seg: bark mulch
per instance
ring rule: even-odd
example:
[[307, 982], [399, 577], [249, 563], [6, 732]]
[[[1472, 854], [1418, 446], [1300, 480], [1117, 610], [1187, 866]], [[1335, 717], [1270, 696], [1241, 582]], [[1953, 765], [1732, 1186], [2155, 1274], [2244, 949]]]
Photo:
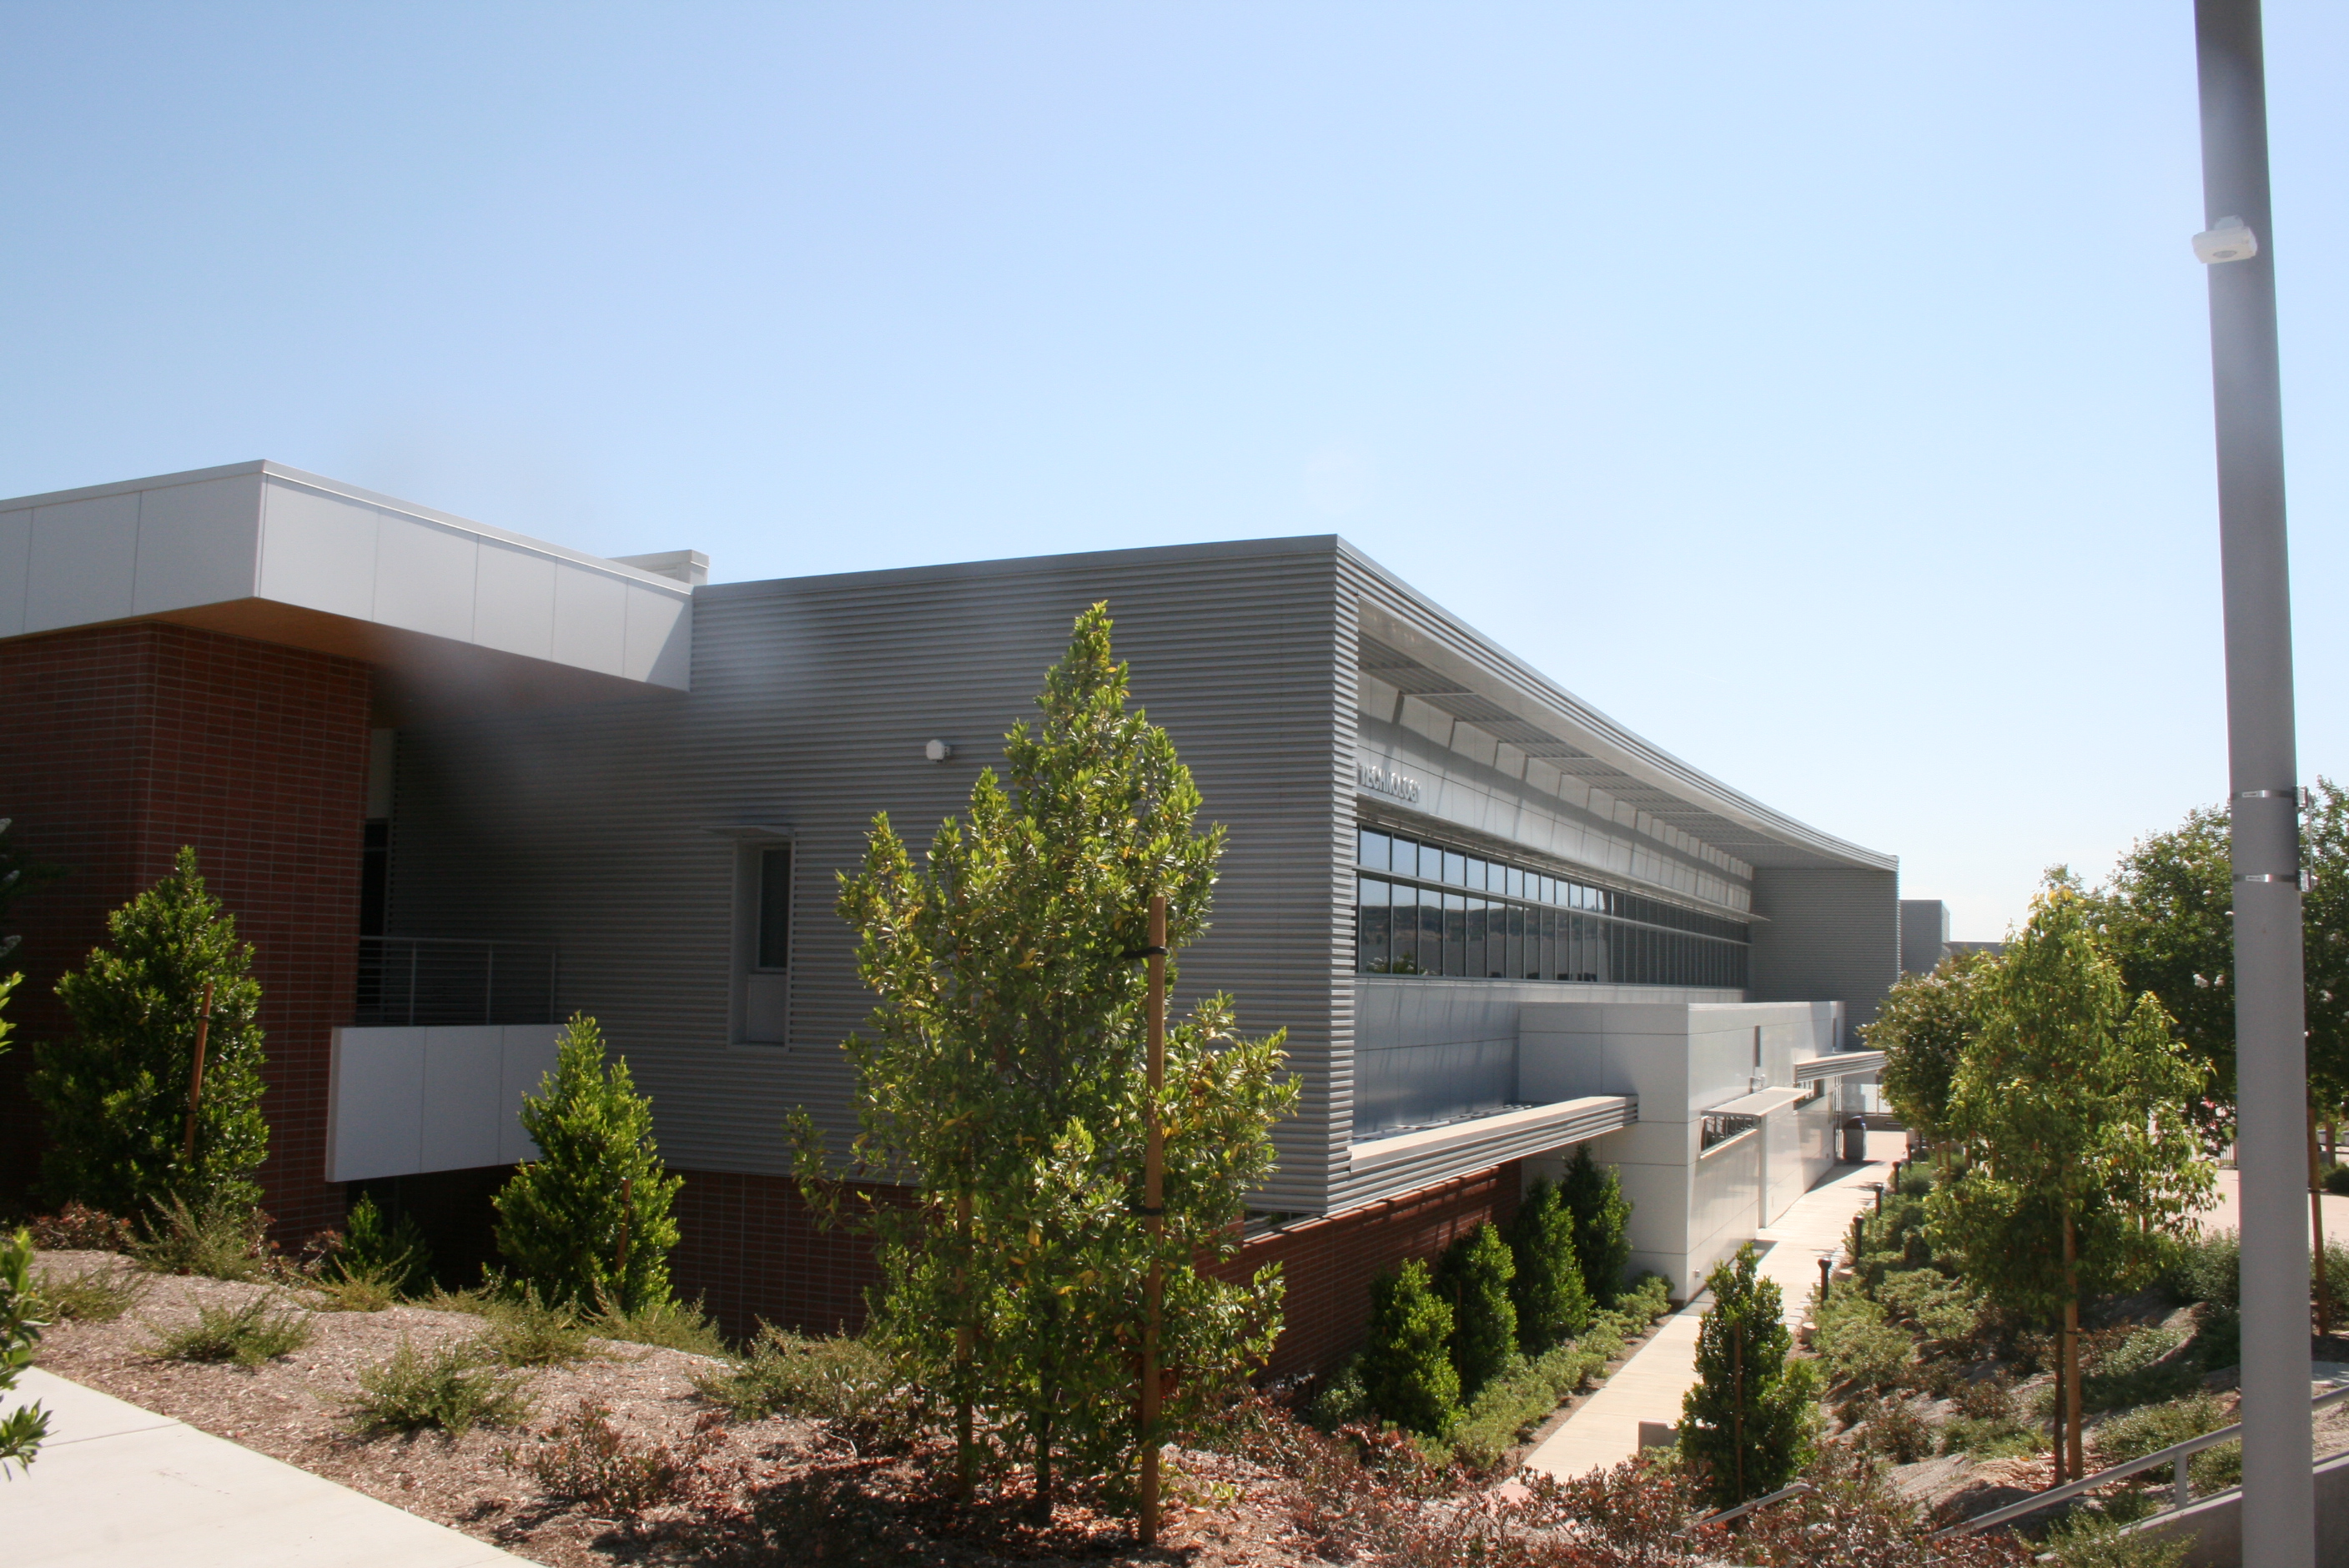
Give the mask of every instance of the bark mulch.
[[[481, 1336], [481, 1317], [403, 1304], [379, 1312], [315, 1312], [305, 1346], [257, 1367], [167, 1360], [154, 1354], [159, 1333], [193, 1323], [202, 1305], [235, 1309], [265, 1294], [305, 1308], [316, 1299], [294, 1287], [137, 1274], [129, 1260], [109, 1253], [41, 1252], [34, 1266], [62, 1280], [92, 1269], [135, 1276], [146, 1294], [116, 1322], [61, 1322], [47, 1329], [36, 1360], [46, 1370], [254, 1449], [553, 1568], [670, 1562], [959, 1564], [1072, 1563], [1303, 1565], [1316, 1560], [1291, 1520], [1299, 1504], [1276, 1472], [1228, 1456], [1185, 1451], [1175, 1458], [1186, 1500], [1152, 1553], [1135, 1549], [1123, 1522], [1064, 1505], [1049, 1529], [1026, 1523], [1014, 1496], [967, 1511], [939, 1502], [938, 1453], [863, 1457], [817, 1425], [788, 1417], [729, 1422], [693, 1382], [719, 1363], [684, 1352], [595, 1340], [595, 1357], [528, 1373], [534, 1414], [528, 1429], [366, 1437], [349, 1420], [360, 1370], [390, 1357], [403, 1340], [426, 1352]], [[680, 1472], [674, 1501], [626, 1519], [554, 1494], [514, 1461], [545, 1442], [550, 1427], [577, 1412], [583, 1401], [609, 1409], [609, 1425], [638, 1447], [666, 1443]]]

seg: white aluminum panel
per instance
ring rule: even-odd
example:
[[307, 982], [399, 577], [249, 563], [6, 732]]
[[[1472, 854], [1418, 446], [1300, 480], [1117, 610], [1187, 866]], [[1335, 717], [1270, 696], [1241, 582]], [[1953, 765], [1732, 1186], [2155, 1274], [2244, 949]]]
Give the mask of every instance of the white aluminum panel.
[[691, 613], [689, 602], [640, 584], [626, 584], [626, 649], [623, 674], [631, 678], [683, 690], [689, 679]]
[[139, 509], [138, 494], [131, 492], [33, 509], [25, 632], [36, 632], [121, 618], [132, 614]]
[[0, 638], [22, 634], [26, 613], [32, 521], [31, 508], [0, 512]]
[[422, 1094], [423, 1118], [419, 1168], [427, 1171], [471, 1169], [501, 1163], [502, 1124], [512, 1113], [502, 1097], [504, 1030], [499, 1026], [431, 1027], [426, 1033]]
[[555, 660], [613, 675], [621, 674], [626, 659], [625, 626], [626, 585], [618, 578], [558, 562], [556, 567], [553, 655]]
[[133, 612], [141, 614], [250, 598], [255, 591], [259, 549], [261, 490], [258, 476], [235, 476], [140, 492]]
[[411, 517], [383, 511], [378, 523], [374, 619], [381, 624], [465, 642], [473, 636], [478, 536]]
[[424, 1095], [425, 1029], [406, 1027], [336, 1028], [332, 1041], [327, 1181], [343, 1181], [419, 1171]]
[[473, 641], [491, 648], [543, 659], [551, 657], [554, 625], [555, 562], [550, 558], [483, 539], [478, 551]]
[[374, 608], [378, 512], [371, 506], [274, 481], [265, 490], [260, 583], [262, 597], [363, 621], [372, 618]]
[[523, 1129], [519, 1115], [524, 1095], [538, 1093], [543, 1077], [554, 1070], [558, 1057], [557, 1042], [563, 1026], [554, 1025], [505, 1026], [502, 1030], [502, 1103], [506, 1109], [500, 1125], [499, 1163], [517, 1163], [538, 1159], [541, 1150]]

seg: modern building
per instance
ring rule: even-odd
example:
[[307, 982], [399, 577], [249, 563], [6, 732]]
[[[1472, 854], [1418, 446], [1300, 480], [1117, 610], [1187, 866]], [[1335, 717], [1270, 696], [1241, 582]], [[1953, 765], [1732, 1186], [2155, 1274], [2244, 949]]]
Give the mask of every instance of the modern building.
[[[259, 952], [272, 1055], [270, 1203], [290, 1228], [333, 1222], [355, 1181], [455, 1224], [526, 1150], [512, 1114], [564, 1014], [594, 1013], [653, 1098], [664, 1156], [686, 1175], [677, 1274], [732, 1325], [763, 1316], [825, 1327], [854, 1315], [869, 1267], [852, 1239], [815, 1230], [790, 1177], [782, 1120], [800, 1106], [844, 1137], [855, 1094], [838, 1044], [870, 1011], [833, 900], [878, 811], [916, 840], [963, 803], [1088, 604], [1108, 603], [1138, 701], [1171, 732], [1229, 841], [1210, 933], [1182, 959], [1184, 990], [1231, 992], [1249, 1031], [1284, 1027], [1302, 1094], [1250, 1219], [1246, 1266], [1278, 1257], [1290, 1274], [1288, 1367], [1341, 1349], [1359, 1332], [1371, 1276], [1513, 1206], [1520, 1181], [1584, 1143], [1623, 1171], [1637, 1256], [1683, 1295], [1830, 1164], [1840, 1088], [1880, 1065], [1855, 1037], [1903, 963], [1896, 861], [1799, 823], [1682, 763], [1605, 717], [1334, 537], [1277, 539], [716, 585], [692, 552], [605, 562], [265, 463], [0, 502], [0, 806], [26, 846], [75, 873], [24, 905], [28, 1035], [59, 1027], [47, 987], [99, 936], [101, 919], [191, 841]], [[20, 1088], [0, 1082], [14, 1184], [36, 1139]]]

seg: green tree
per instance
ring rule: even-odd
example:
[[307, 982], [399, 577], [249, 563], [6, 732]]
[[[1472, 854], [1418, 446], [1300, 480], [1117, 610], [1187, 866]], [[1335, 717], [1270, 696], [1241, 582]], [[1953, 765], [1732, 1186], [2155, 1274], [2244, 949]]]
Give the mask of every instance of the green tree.
[[1905, 975], [1889, 991], [1875, 1020], [1861, 1029], [1869, 1047], [1886, 1052], [1881, 1088], [1909, 1126], [1937, 1144], [1947, 1137], [1947, 1109], [1952, 1081], [1964, 1049], [1980, 1027], [1985, 991], [1998, 966], [1997, 956], [1980, 950], [1966, 950], [1947, 956], [1930, 973]]
[[[31, 1088], [46, 1110], [51, 1144], [44, 1158], [45, 1183], [56, 1202], [72, 1201], [143, 1222], [168, 1202], [250, 1209], [260, 1198], [254, 1174], [266, 1155], [269, 1130], [262, 1113], [263, 1033], [256, 1022], [262, 989], [250, 974], [253, 948], [236, 938], [233, 918], [206, 892], [193, 849], [182, 848], [172, 872], [108, 918], [109, 945], [93, 950], [84, 969], [63, 975], [56, 989], [76, 1026], [71, 1037], [37, 1045]], [[192, 1161], [184, 1152], [191, 1065], [208, 984], [212, 995]]]
[[[44, 1323], [37, 1315], [37, 1303], [27, 1274], [34, 1247], [29, 1232], [21, 1229], [0, 1235], [0, 1395], [14, 1388], [23, 1369], [31, 1365]], [[40, 1405], [27, 1403], [0, 1417], [0, 1478], [5, 1476], [9, 1464], [28, 1468], [47, 1435], [48, 1416]]]
[[2209, 1199], [2214, 1179], [2196, 1147], [2186, 1112], [2196, 1074], [2158, 1000], [2149, 994], [2129, 1000], [2117, 965], [2097, 945], [2090, 901], [2060, 875], [2052, 875], [2022, 933], [2009, 944], [1990, 989], [1981, 1028], [1960, 1061], [1948, 1107], [1949, 1128], [1967, 1155], [1965, 1168], [1929, 1197], [1930, 1232], [1936, 1245], [1956, 1255], [1968, 1278], [1991, 1299], [2017, 1311], [2060, 1320], [2064, 1407], [2072, 1415], [2067, 1461], [2075, 1476], [2083, 1460], [2077, 1313], [2083, 1295], [2127, 1287], [2151, 1277]]
[[[911, 1203], [858, 1202], [854, 1218], [875, 1235], [884, 1280], [873, 1299], [873, 1331], [918, 1380], [955, 1406], [959, 1472], [968, 1489], [986, 1445], [1002, 1442], [1033, 1469], [1035, 1509], [1049, 1516], [1062, 1460], [1124, 1494], [1143, 1449], [1193, 1426], [1233, 1393], [1278, 1334], [1281, 1284], [1271, 1267], [1242, 1285], [1217, 1281], [1199, 1265], [1232, 1255], [1244, 1200], [1272, 1171], [1271, 1127], [1294, 1101], [1278, 1035], [1242, 1039], [1228, 997], [1206, 997], [1166, 1032], [1164, 1085], [1154, 1106], [1164, 1130], [1164, 1212], [1154, 1233], [1142, 1210], [1144, 1142], [1154, 1107], [1145, 1080], [1148, 906], [1154, 892], [1166, 900], [1166, 945], [1180, 950], [1206, 931], [1222, 830], [1196, 830], [1200, 795], [1165, 731], [1129, 707], [1128, 669], [1113, 659], [1105, 605], [1078, 616], [1066, 655], [1047, 675], [1038, 726], [1018, 725], [1007, 738], [1008, 791], [990, 768], [973, 785], [967, 817], [940, 824], [920, 865], [884, 815], [875, 820], [861, 874], [843, 878], [840, 913], [857, 931], [859, 973], [880, 999], [868, 1030], [844, 1042], [858, 1079], [859, 1125], [846, 1173], [911, 1188]], [[1161, 1364], [1179, 1371], [1155, 1432], [1139, 1430], [1133, 1388], [1145, 1279], [1154, 1263], [1164, 1283]], [[793, 1119], [801, 1174], [812, 1202], [838, 1215], [853, 1202], [804, 1113]]]
[[1456, 1240], [1442, 1257], [1436, 1275], [1436, 1291], [1453, 1308], [1454, 1326], [1451, 1352], [1464, 1399], [1470, 1398], [1506, 1366], [1516, 1346], [1517, 1321], [1511, 1288], [1516, 1273], [1513, 1254], [1496, 1227], [1488, 1222]]
[[636, 1092], [625, 1057], [606, 1065], [605, 1046], [595, 1019], [574, 1014], [558, 1039], [558, 1064], [542, 1078], [537, 1094], [525, 1096], [520, 1119], [540, 1151], [538, 1159], [520, 1164], [495, 1198], [497, 1246], [521, 1284], [533, 1287], [542, 1300], [583, 1310], [604, 1309], [633, 1314], [667, 1305], [672, 1299], [667, 1261], [680, 1234], [669, 1210], [683, 1179], [667, 1172], [657, 1156], [649, 1099]]
[[1546, 1178], [1537, 1178], [1526, 1191], [1508, 1230], [1508, 1241], [1516, 1269], [1510, 1293], [1516, 1307], [1518, 1345], [1527, 1356], [1537, 1356], [1587, 1330], [1593, 1308], [1574, 1241], [1574, 1220], [1558, 1189]]
[[2302, 863], [2311, 873], [2311, 886], [2303, 900], [2303, 954], [2305, 972], [2308, 1065], [2311, 1098], [2327, 1117], [2335, 1116], [2349, 1100], [2349, 794], [2331, 780], [2321, 777], [2313, 789], [2311, 804], [2302, 817]]
[[1452, 1307], [1434, 1291], [1425, 1262], [1412, 1258], [1396, 1272], [1373, 1281], [1368, 1339], [1357, 1367], [1366, 1399], [1384, 1420], [1407, 1430], [1439, 1439], [1447, 1435], [1460, 1416], [1461, 1382], [1451, 1355], [1454, 1326]]
[[1793, 1338], [1783, 1319], [1783, 1296], [1777, 1283], [1757, 1275], [1758, 1255], [1750, 1243], [1711, 1272], [1706, 1284], [1714, 1300], [1701, 1322], [1696, 1360], [1700, 1381], [1684, 1395], [1679, 1445], [1682, 1456], [1703, 1474], [1714, 1507], [1723, 1509], [1782, 1488], [1809, 1462], [1816, 1383], [1810, 1363], [1787, 1361]]
[[2209, 1150], [2222, 1149], [2231, 1137], [2235, 1079], [2232, 900], [2229, 817], [2221, 807], [2195, 808], [2178, 827], [2139, 839], [2121, 859], [2110, 883], [2089, 895], [2089, 910], [2100, 942], [2118, 965], [2120, 984], [2130, 995], [2150, 993], [2159, 1000], [2197, 1072], [2185, 1106]]
[[1588, 1144], [1583, 1144], [1567, 1166], [1561, 1184], [1561, 1198], [1573, 1216], [1575, 1247], [1582, 1266], [1588, 1298], [1599, 1306], [1610, 1306], [1620, 1293], [1631, 1250], [1627, 1230], [1632, 1206], [1622, 1192], [1619, 1174], [1613, 1167], [1599, 1167], [1591, 1158]]

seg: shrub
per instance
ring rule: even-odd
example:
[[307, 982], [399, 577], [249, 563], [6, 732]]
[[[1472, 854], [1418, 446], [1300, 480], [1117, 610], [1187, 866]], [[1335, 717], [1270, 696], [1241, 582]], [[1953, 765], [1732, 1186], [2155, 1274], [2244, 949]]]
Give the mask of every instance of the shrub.
[[1890, 1319], [1912, 1325], [1923, 1339], [1930, 1341], [1956, 1341], [1971, 1334], [1978, 1319], [1978, 1300], [1963, 1284], [1929, 1268], [1887, 1274], [1874, 1295]]
[[357, 1274], [346, 1277], [320, 1277], [309, 1282], [306, 1304], [316, 1311], [372, 1313], [388, 1309], [400, 1299], [389, 1283], [371, 1274]]
[[2160, 1279], [2165, 1287], [2183, 1302], [2210, 1304], [2232, 1310], [2240, 1299], [2240, 1235], [2233, 1230], [2206, 1233], [2196, 1238], [2178, 1244]]
[[714, 1480], [706, 1463], [709, 1455], [723, 1440], [713, 1411], [697, 1425], [694, 1435], [679, 1445], [631, 1439], [611, 1424], [611, 1408], [583, 1398], [576, 1411], [542, 1434], [540, 1441], [526, 1451], [507, 1450], [502, 1458], [507, 1469], [528, 1472], [554, 1499], [588, 1508], [598, 1516], [632, 1522], [655, 1507], [691, 1504], [709, 1493]]
[[605, 1310], [588, 1319], [585, 1326], [592, 1334], [609, 1340], [661, 1347], [718, 1358], [729, 1354], [725, 1339], [697, 1301], [688, 1304], [672, 1299], [646, 1305], [630, 1314]]
[[559, 1365], [584, 1358], [591, 1353], [586, 1332], [568, 1311], [540, 1302], [534, 1291], [525, 1288], [521, 1294], [499, 1302], [485, 1315], [488, 1321], [480, 1342], [491, 1357], [508, 1367], [529, 1367]]
[[389, 1357], [358, 1370], [358, 1391], [350, 1407], [350, 1424], [364, 1436], [437, 1429], [460, 1437], [477, 1426], [518, 1427], [529, 1418], [532, 1408], [524, 1375], [491, 1364], [479, 1344], [455, 1344], [422, 1355], [404, 1337]]
[[2130, 1412], [2095, 1427], [2089, 1435], [2099, 1466], [2120, 1464], [2230, 1424], [2230, 1418], [2219, 1399], [2208, 1393], [2199, 1393]]
[[1878, 1405], [1863, 1429], [1868, 1448], [1897, 1464], [1912, 1464], [1930, 1456], [1935, 1448], [1934, 1430], [1909, 1404], [1902, 1400], [1885, 1400]]
[[1463, 1398], [1470, 1398], [1504, 1367], [1516, 1350], [1516, 1319], [1510, 1291], [1516, 1269], [1509, 1249], [1495, 1226], [1488, 1222], [1457, 1240], [1444, 1253], [1437, 1268], [1435, 1289], [1453, 1307], [1454, 1329], [1450, 1347]]
[[1554, 1413], [1563, 1399], [1601, 1371], [1620, 1342], [1609, 1334], [1599, 1346], [1574, 1342], [1556, 1346], [1537, 1358], [1515, 1361], [1479, 1392], [1455, 1425], [1450, 1438], [1454, 1457], [1475, 1470], [1490, 1472], [1532, 1429]]
[[1621, 1191], [1619, 1178], [1613, 1167], [1599, 1168], [1584, 1143], [1568, 1166], [1560, 1187], [1561, 1196], [1574, 1218], [1574, 1244], [1584, 1273], [1587, 1293], [1594, 1305], [1614, 1305], [1630, 1254], [1628, 1223], [1632, 1207]]
[[2323, 1181], [2323, 1191], [2329, 1194], [2349, 1196], [2349, 1165], [2334, 1164], [2325, 1171]]
[[2048, 1560], [2063, 1568], [2181, 1568], [2192, 1545], [2191, 1538], [2158, 1538], [2126, 1532], [2120, 1521], [2083, 1511], [2068, 1514], [2052, 1525], [2044, 1542]]
[[114, 1322], [145, 1295], [150, 1284], [143, 1279], [117, 1273], [111, 1267], [98, 1266], [67, 1274], [46, 1269], [35, 1279], [32, 1289], [40, 1305], [41, 1315], [51, 1321]]
[[666, 1172], [654, 1143], [649, 1099], [636, 1092], [624, 1057], [606, 1067], [605, 1047], [594, 1019], [574, 1014], [559, 1039], [557, 1065], [524, 1101], [521, 1120], [541, 1151], [539, 1160], [522, 1165], [497, 1197], [497, 1246], [517, 1274], [551, 1302], [585, 1312], [605, 1306], [626, 1315], [665, 1303], [671, 1297], [667, 1260], [679, 1235], [669, 1208], [683, 1179]]
[[131, 1253], [141, 1266], [152, 1272], [239, 1281], [262, 1279], [275, 1272], [266, 1234], [270, 1218], [259, 1210], [214, 1196], [193, 1207], [176, 1196], [159, 1203], [143, 1236], [132, 1243]]
[[396, 1225], [386, 1220], [371, 1194], [363, 1193], [348, 1211], [344, 1233], [327, 1262], [326, 1270], [346, 1280], [374, 1280], [400, 1296], [423, 1287], [430, 1274], [429, 1250], [414, 1218], [404, 1214]]
[[2012, 1382], [2002, 1372], [1993, 1372], [1984, 1377], [1966, 1379], [1957, 1387], [1951, 1397], [1962, 1416], [1978, 1420], [2006, 1420], [2015, 1417], [2017, 1408]]
[[2040, 1429], [2013, 1418], [1979, 1418], [1961, 1416], [1944, 1424], [1940, 1429], [1940, 1451], [1945, 1454], [1968, 1454], [1979, 1459], [2024, 1457], [2040, 1452], [2045, 1445]]
[[1819, 1310], [1812, 1340], [1829, 1379], [1878, 1389], [1899, 1385], [1910, 1367], [1916, 1341], [1908, 1330], [1888, 1320], [1882, 1305], [1857, 1291], [1847, 1291], [1830, 1298]]
[[1358, 1367], [1371, 1406], [1386, 1420], [1406, 1429], [1439, 1439], [1446, 1435], [1459, 1414], [1460, 1383], [1448, 1349], [1454, 1332], [1453, 1309], [1432, 1291], [1425, 1263], [1416, 1259], [1406, 1261], [1399, 1272], [1381, 1277], [1371, 1285], [1372, 1308], [1368, 1341]]
[[1714, 1301], [1700, 1326], [1696, 1361], [1700, 1382], [1684, 1396], [1679, 1443], [1682, 1459], [1705, 1474], [1707, 1490], [1716, 1507], [1724, 1508], [1782, 1487], [1808, 1463], [1815, 1381], [1809, 1363], [1787, 1361], [1792, 1337], [1782, 1319], [1783, 1301], [1779, 1285], [1757, 1274], [1758, 1255], [1750, 1243], [1712, 1271], [1706, 1283]]
[[129, 1251], [133, 1238], [129, 1223], [116, 1216], [88, 1207], [76, 1201], [67, 1201], [57, 1213], [35, 1218], [30, 1228], [35, 1246], [44, 1250]]
[[196, 1323], [159, 1334], [150, 1350], [158, 1358], [203, 1362], [231, 1362], [252, 1367], [300, 1349], [309, 1342], [314, 1332], [309, 1315], [291, 1310], [273, 1310], [273, 1298], [265, 1293], [235, 1308], [200, 1305]]
[[1518, 1346], [1527, 1356], [1537, 1356], [1581, 1333], [1589, 1326], [1593, 1306], [1574, 1243], [1574, 1218], [1557, 1189], [1543, 1177], [1527, 1190], [1509, 1227], [1508, 1242], [1516, 1270], [1510, 1295], [1516, 1309]]
[[883, 1349], [862, 1336], [808, 1337], [762, 1324], [747, 1357], [730, 1367], [696, 1377], [696, 1387], [704, 1396], [740, 1420], [786, 1414], [819, 1420], [861, 1449], [901, 1446], [913, 1439], [927, 1411]]
[[[30, 1366], [44, 1326], [27, 1275], [34, 1243], [28, 1232], [21, 1230], [0, 1235], [0, 1395], [15, 1387], [21, 1371]], [[47, 1432], [48, 1413], [37, 1404], [26, 1403], [0, 1417], [0, 1478], [5, 1478], [9, 1464], [29, 1468]]]
[[[233, 919], [205, 890], [193, 850], [182, 848], [172, 872], [108, 918], [109, 945], [93, 950], [85, 967], [61, 977], [56, 992], [73, 1019], [73, 1035], [39, 1045], [30, 1087], [46, 1111], [51, 1143], [43, 1162], [45, 1182], [58, 1200], [76, 1199], [114, 1214], [143, 1215], [165, 1202], [243, 1211], [261, 1195], [254, 1176], [267, 1150], [268, 1129], [261, 1112], [263, 1035], [255, 1021], [262, 990], [249, 974], [254, 950], [236, 937]], [[212, 993], [192, 1161], [183, 1154], [194, 1047], [208, 985]]]
[[1361, 1379], [1358, 1357], [1349, 1356], [1325, 1377], [1304, 1409], [1303, 1419], [1319, 1430], [1330, 1434], [1349, 1426], [1366, 1425], [1377, 1419]]
[[2086, 1409], [2094, 1411], [2142, 1405], [2179, 1397], [2199, 1382], [2200, 1369], [2192, 1358], [2177, 1354], [2186, 1343], [2186, 1336], [2165, 1328], [2148, 1326], [2131, 1332], [2120, 1344], [2098, 1357], [2082, 1377], [2082, 1397]]

